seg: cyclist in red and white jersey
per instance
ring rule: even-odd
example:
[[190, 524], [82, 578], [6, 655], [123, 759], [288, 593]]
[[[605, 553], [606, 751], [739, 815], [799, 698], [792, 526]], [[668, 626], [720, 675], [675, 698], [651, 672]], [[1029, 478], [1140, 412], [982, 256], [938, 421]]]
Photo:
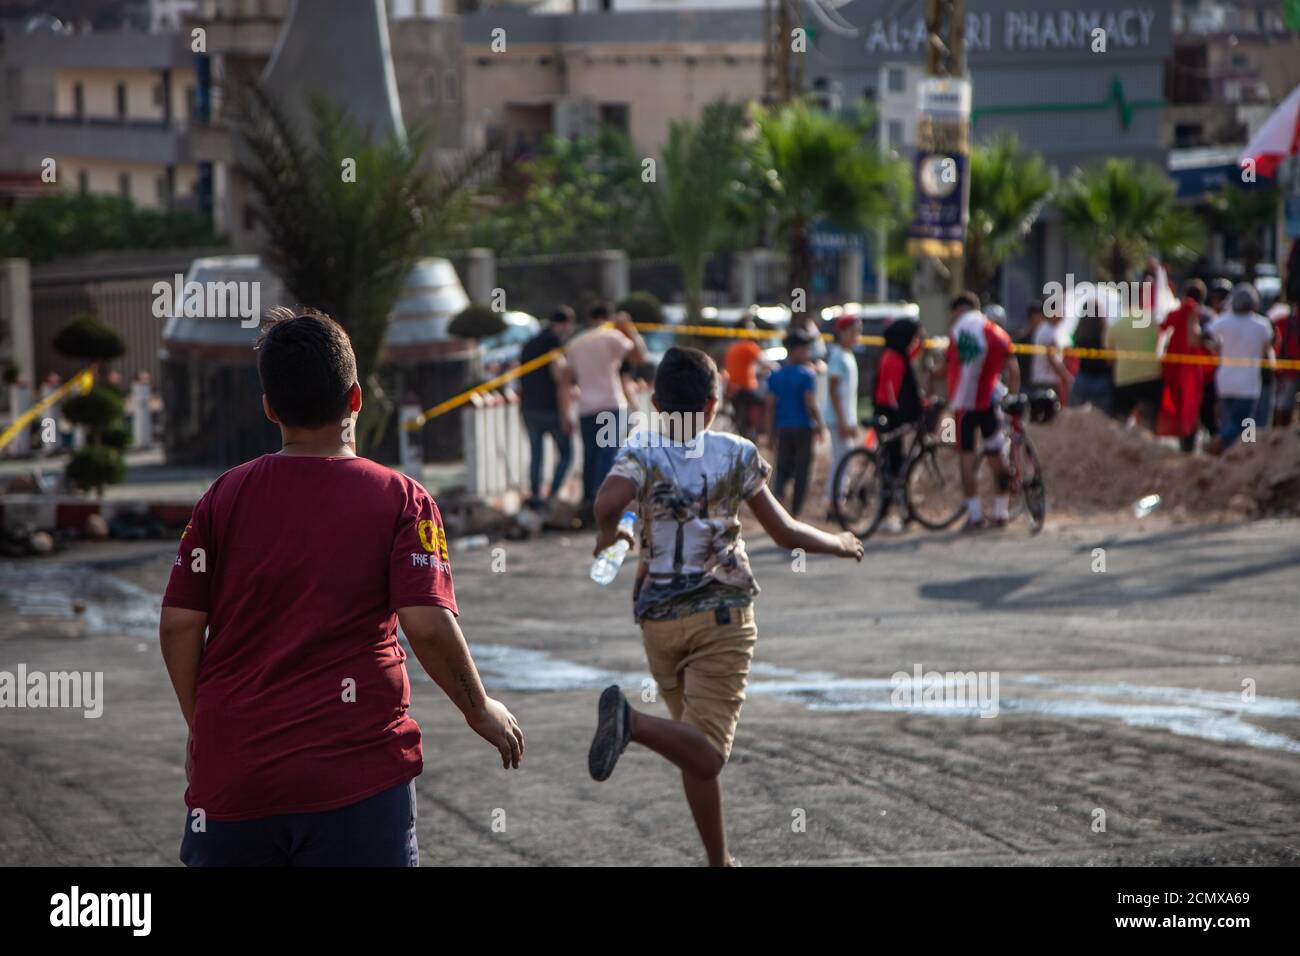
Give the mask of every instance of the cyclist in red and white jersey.
[[982, 314], [979, 297], [967, 290], [952, 300], [947, 366], [949, 405], [955, 413], [959, 439], [961, 480], [967, 503], [967, 521], [963, 530], [973, 530], [986, 526], [980, 502], [976, 477], [976, 431], [982, 438], [982, 453], [988, 458], [995, 477], [997, 489], [990, 526], [1003, 528], [1009, 519], [1009, 472], [1001, 455], [1003, 440], [998, 396], [1000, 379], [1005, 375], [1009, 390], [1018, 395], [1020, 387], [1019, 367], [1012, 352], [1009, 334]]

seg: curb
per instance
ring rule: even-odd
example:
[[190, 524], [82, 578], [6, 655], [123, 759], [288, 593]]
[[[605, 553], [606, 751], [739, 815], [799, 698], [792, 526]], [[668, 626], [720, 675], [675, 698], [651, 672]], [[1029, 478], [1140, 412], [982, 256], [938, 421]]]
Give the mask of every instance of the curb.
[[43, 531], [81, 530], [89, 516], [99, 514], [108, 522], [123, 516], [154, 518], [169, 527], [185, 525], [194, 509], [194, 503], [175, 501], [146, 502], [126, 501], [101, 501], [63, 495], [13, 494], [0, 496], [0, 530], [7, 532], [27, 524]]

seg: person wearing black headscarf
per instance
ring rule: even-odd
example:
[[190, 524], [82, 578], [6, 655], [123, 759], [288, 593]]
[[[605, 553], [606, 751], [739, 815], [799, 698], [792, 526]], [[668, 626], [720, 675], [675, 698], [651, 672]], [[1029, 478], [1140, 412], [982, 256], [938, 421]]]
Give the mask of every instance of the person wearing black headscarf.
[[[919, 349], [921, 340], [919, 323], [912, 319], [899, 319], [890, 323], [884, 330], [885, 346], [881, 354], [877, 371], [874, 405], [880, 434], [888, 433], [907, 423], [920, 419], [925, 409], [911, 360]], [[896, 438], [883, 444], [885, 460], [890, 476], [897, 477], [901, 469], [902, 459], [901, 439]]]

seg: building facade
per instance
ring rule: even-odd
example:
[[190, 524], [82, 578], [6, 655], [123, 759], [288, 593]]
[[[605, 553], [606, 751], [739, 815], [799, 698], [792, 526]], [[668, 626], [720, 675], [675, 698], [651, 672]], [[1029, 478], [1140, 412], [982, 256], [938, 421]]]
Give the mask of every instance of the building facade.
[[640, 11], [612, 14], [533, 14], [513, 8], [500, 8], [462, 17], [467, 140], [498, 145], [507, 151], [530, 148], [547, 135], [571, 136], [603, 123], [622, 129], [645, 155], [658, 154], [673, 120], [697, 116], [706, 104], [722, 98], [745, 101], [762, 97], [762, 15], [760, 9]]
[[6, 62], [13, 85], [8, 89], [10, 147], [20, 155], [23, 168], [38, 169], [53, 159], [56, 181], [66, 189], [121, 196], [144, 208], [190, 208], [196, 203], [199, 168], [190, 147], [189, 127], [193, 117], [197, 81], [195, 59], [186, 41], [177, 34], [100, 33], [68, 34], [39, 30], [5, 46]]

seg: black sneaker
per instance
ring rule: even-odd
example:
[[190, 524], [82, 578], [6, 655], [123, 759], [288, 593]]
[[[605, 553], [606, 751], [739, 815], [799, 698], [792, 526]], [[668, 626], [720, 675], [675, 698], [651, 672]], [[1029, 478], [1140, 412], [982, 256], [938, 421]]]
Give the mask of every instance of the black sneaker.
[[602, 692], [598, 705], [598, 724], [589, 753], [589, 772], [594, 780], [603, 781], [609, 778], [619, 758], [631, 740], [631, 707], [617, 685], [611, 685]]

